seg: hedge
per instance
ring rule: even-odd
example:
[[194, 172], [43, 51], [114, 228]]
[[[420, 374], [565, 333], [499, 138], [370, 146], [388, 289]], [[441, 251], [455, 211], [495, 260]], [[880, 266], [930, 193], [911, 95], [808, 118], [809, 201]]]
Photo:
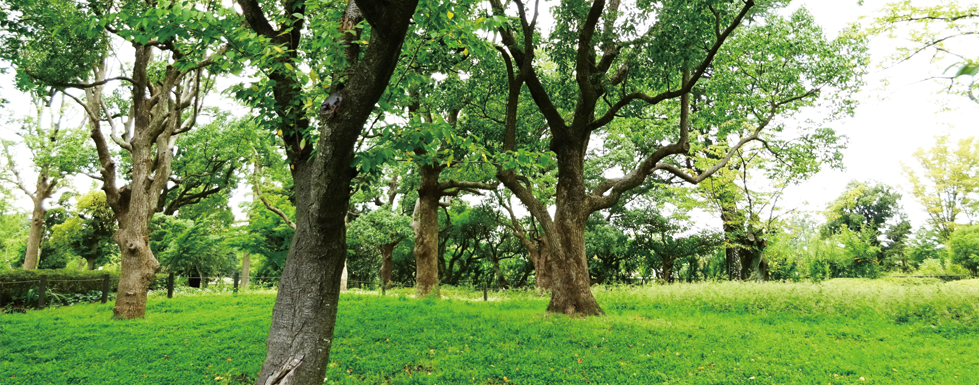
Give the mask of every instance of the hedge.
[[[101, 291], [103, 278], [105, 274], [109, 276], [110, 293], [114, 293], [117, 289], [119, 278], [118, 272], [63, 270], [51, 270], [40, 269], [36, 270], [14, 270], [0, 273], [0, 307], [9, 304], [19, 304], [26, 298], [29, 291], [39, 287], [39, 276], [47, 275], [46, 291], [64, 295], [81, 294], [87, 294], [92, 291]], [[157, 290], [166, 288], [167, 274], [157, 274], [150, 286], [150, 290]]]

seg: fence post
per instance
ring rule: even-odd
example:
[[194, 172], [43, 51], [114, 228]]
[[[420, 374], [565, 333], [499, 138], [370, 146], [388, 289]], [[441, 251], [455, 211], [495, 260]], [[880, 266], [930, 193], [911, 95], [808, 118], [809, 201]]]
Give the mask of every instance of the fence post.
[[109, 287], [109, 278], [110, 280], [109, 274], [105, 274], [103, 275], [102, 294], [101, 303], [103, 304], [107, 303]]
[[234, 283], [234, 287], [233, 290], [234, 294], [237, 294], [238, 293], [239, 283], [239, 273], [235, 271], [233, 279]]
[[38, 302], [37, 306], [39, 309], [43, 309], [45, 304], [45, 296], [47, 276], [45, 275], [40, 275], [39, 278], [40, 282], [39, 287], [39, 291]]
[[484, 301], [488, 301], [488, 288], [486, 283], [483, 283], [483, 287]]
[[174, 284], [174, 273], [170, 272], [168, 276], [167, 285], [167, 298], [172, 298], [173, 296]]

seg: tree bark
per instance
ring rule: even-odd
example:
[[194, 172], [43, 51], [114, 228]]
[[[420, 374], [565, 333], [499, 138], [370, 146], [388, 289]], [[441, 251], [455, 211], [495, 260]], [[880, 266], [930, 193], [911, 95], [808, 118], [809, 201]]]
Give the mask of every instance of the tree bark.
[[439, 276], [438, 271], [438, 203], [441, 197], [441, 192], [438, 187], [438, 179], [443, 167], [439, 165], [421, 165], [419, 169], [421, 180], [418, 189], [419, 196], [415, 206], [411, 226], [414, 231], [415, 237], [414, 254], [416, 265], [416, 297], [424, 297], [431, 294], [438, 295]]
[[[321, 125], [315, 155], [310, 146], [303, 146], [301, 126], [309, 122], [303, 117], [293, 126], [287, 121], [282, 128], [287, 137], [286, 152], [292, 164], [296, 195], [296, 230], [281, 278], [267, 344], [267, 355], [256, 385], [290, 384], [322, 384], [332, 345], [342, 273], [346, 257], [346, 234], [345, 219], [349, 204], [351, 180], [356, 171], [351, 167], [356, 142], [375, 105], [383, 93], [396, 67], [411, 17], [417, 4], [416, 0], [380, 2], [369, 0], [350, 1], [341, 25], [355, 26], [360, 11], [373, 29], [363, 59], [357, 61], [360, 44], [351, 44], [348, 48], [349, 77], [343, 92], [343, 104], [330, 116], [320, 114]], [[272, 39], [281, 38], [290, 51], [299, 49], [303, 19], [293, 16], [305, 11], [303, 1], [282, 1], [283, 16], [294, 21], [288, 30], [280, 32], [272, 28], [256, 0], [239, 0], [247, 21], [255, 31]], [[269, 77], [277, 81], [276, 109], [284, 115], [286, 111], [293, 115], [291, 104], [301, 96], [301, 86], [292, 71], [278, 70]]]
[[389, 289], [392, 287], [391, 278], [392, 280], [393, 262], [393, 250], [397, 243], [389, 243], [380, 246], [380, 251], [382, 258], [382, 262], [380, 270], [381, 281], [384, 288]]
[[[43, 198], [38, 194], [33, 200], [34, 206], [32, 214], [29, 235], [23, 268], [25, 270], [36, 270], [39, 263], [41, 237], [43, 236], [44, 224], [47, 211], [43, 206]], [[40, 176], [38, 183], [40, 188], [41, 180]], [[38, 192], [41, 192], [39, 187]]]
[[47, 175], [47, 170], [42, 170], [38, 176], [33, 194], [29, 191], [21, 180], [11, 160], [10, 166], [14, 171], [17, 176], [17, 184], [31, 199], [33, 204], [33, 208], [30, 225], [29, 235], [24, 263], [22, 267], [25, 270], [36, 270], [39, 263], [40, 255], [40, 247], [43, 234], [47, 210], [43, 206], [44, 201], [52, 195], [60, 179], [50, 179]]
[[[558, 182], [556, 190], [556, 207], [554, 219], [555, 231], [547, 232], [552, 253], [548, 270], [551, 275], [552, 295], [547, 311], [561, 313], [568, 315], [604, 315], [604, 311], [599, 306], [590, 289], [591, 285], [585, 247], [585, 221], [590, 213], [585, 190], [583, 170], [587, 136], [576, 140], [572, 138], [555, 138], [552, 142], [552, 150], [558, 151]], [[566, 141], [563, 146], [555, 146], [554, 142], [562, 140]], [[572, 139], [577, 143], [569, 143]]]
[[240, 285], [241, 289], [247, 289], [250, 283], [250, 253], [245, 252], [242, 258], [242, 267], [240, 275]]
[[662, 277], [666, 283], [674, 283], [673, 273], [674, 261], [672, 258], [663, 258]]

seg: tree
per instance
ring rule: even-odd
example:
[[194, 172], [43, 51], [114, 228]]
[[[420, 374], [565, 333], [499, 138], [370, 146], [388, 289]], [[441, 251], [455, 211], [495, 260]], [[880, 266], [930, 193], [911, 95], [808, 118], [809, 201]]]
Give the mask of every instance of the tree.
[[965, 268], [975, 277], [979, 271], [979, 225], [968, 225], [957, 228], [950, 236], [948, 242], [949, 252], [952, 262], [960, 265]]
[[408, 216], [394, 212], [392, 208], [393, 199], [389, 199], [387, 203], [376, 209], [359, 216], [349, 224], [347, 243], [349, 247], [366, 247], [375, 249], [381, 257], [380, 272], [381, 284], [388, 288], [392, 285], [393, 256], [394, 248], [411, 235], [410, 220]]
[[32, 189], [24, 179], [23, 172], [17, 164], [15, 153], [18, 149], [15, 142], [3, 140], [3, 148], [8, 172], [12, 175], [12, 180], [20, 190], [30, 198], [33, 204], [31, 223], [23, 269], [32, 270], [37, 268], [47, 212], [45, 201], [52, 197], [62, 187], [61, 183], [67, 178], [87, 171], [94, 163], [94, 149], [86, 143], [84, 130], [67, 127], [68, 107], [63, 96], [58, 104], [54, 104], [54, 100], [33, 99], [36, 115], [23, 120], [19, 134], [22, 138], [22, 143], [30, 153], [32, 164], [32, 172], [37, 174], [36, 181]]
[[939, 237], [943, 242], [948, 240], [956, 226], [956, 221], [961, 212], [970, 217], [979, 213], [979, 199], [975, 196], [979, 191], [979, 142], [973, 137], [960, 140], [956, 150], [951, 150], [948, 135], [936, 136], [936, 144], [927, 150], [920, 148], [914, 152], [913, 156], [920, 166], [922, 174], [902, 162], [903, 170], [911, 185], [911, 193], [926, 208], [931, 226], [935, 228]]
[[[556, 8], [557, 28], [550, 38], [549, 55], [555, 63], [554, 81], [543, 82], [534, 62], [536, 18], [518, 2], [519, 28], [500, 27], [506, 61], [514, 63], [508, 72], [510, 88], [505, 143], [511, 143], [515, 134], [516, 94], [524, 83], [545, 118], [550, 135], [550, 149], [556, 154], [558, 177], [554, 217], [533, 194], [531, 188], [514, 172], [501, 168], [497, 177], [523, 202], [551, 236], [553, 290], [548, 312], [595, 315], [603, 313], [590, 291], [584, 236], [585, 219], [593, 212], [612, 207], [625, 192], [642, 184], [653, 172], [666, 172], [696, 185], [723, 166], [743, 144], [755, 140], [775, 117], [814, 104], [822, 90], [851, 89], [865, 60], [861, 43], [850, 34], [830, 43], [824, 40], [808, 14], [800, 13], [787, 20], [773, 15], [748, 28], [739, 28], [747, 16], [761, 19], [763, 9], [754, 12], [754, 1], [712, 3], [666, 2], [629, 9], [630, 19], [621, 21], [620, 1], [596, 1], [591, 6], [569, 1]], [[751, 127], [714, 166], [696, 176], [670, 163], [669, 158], [690, 152], [690, 92], [702, 81], [744, 99], [749, 107], [725, 112], [739, 116], [734, 127]], [[655, 131], [662, 140], [640, 147], [634, 157], [640, 159], [619, 178], [606, 178], [589, 192], [583, 170], [589, 142], [622, 116], [636, 127]], [[502, 2], [492, 2], [495, 15], [503, 16], [505, 11]], [[848, 109], [849, 101], [843, 96], [837, 108]], [[725, 141], [727, 130], [718, 134]], [[512, 146], [503, 147], [507, 151], [517, 150]]]
[[[385, 90], [396, 65], [418, 1], [381, 2], [369, 0], [350, 1], [342, 12], [329, 4], [309, 4], [300, 0], [282, 1], [272, 15], [280, 24], [274, 27], [258, 0], [238, 0], [246, 23], [254, 34], [249, 44], [270, 54], [263, 57], [261, 52], [251, 57], [267, 76], [252, 91], [241, 90], [237, 96], [262, 109], [263, 127], [281, 135], [295, 185], [296, 229], [281, 278], [267, 344], [267, 356], [257, 383], [266, 385], [279, 383], [318, 384], [322, 382], [332, 344], [342, 272], [346, 255], [346, 218], [355, 170], [351, 168], [355, 144], [368, 118]], [[312, 137], [312, 97], [302, 89], [308, 75], [294, 70], [302, 60], [300, 53], [308, 55], [318, 69], [325, 67], [331, 74], [333, 86], [327, 88], [343, 97], [339, 109], [319, 112], [319, 138]], [[328, 16], [314, 28], [325, 32], [321, 40], [315, 40], [313, 45], [302, 46], [306, 17], [318, 11]], [[369, 38], [361, 38], [361, 32], [369, 32]], [[341, 81], [345, 87], [338, 91]]]
[[827, 221], [823, 228], [823, 232], [827, 236], [839, 232], [842, 226], [846, 226], [851, 229], [861, 229], [867, 227], [875, 234], [882, 234], [881, 230], [892, 217], [899, 213], [900, 208], [898, 204], [901, 195], [888, 186], [878, 183], [872, 186], [858, 181], [851, 181], [847, 186], [845, 191], [833, 202], [828, 207], [826, 213]]
[[[214, 3], [201, 4], [146, 1], [83, 4], [72, 2], [60, 2], [60, 8], [35, 7], [19, 0], [8, 1], [22, 10], [22, 17], [11, 23], [32, 27], [18, 29], [21, 38], [59, 36], [57, 51], [80, 52], [84, 61], [72, 64], [80, 70], [64, 71], [51, 65], [63, 59], [53, 55], [43, 62], [48, 71], [39, 72], [27, 64], [18, 67], [18, 76], [35, 89], [53, 87], [77, 102], [85, 111], [91, 136], [97, 150], [100, 168], [98, 177], [119, 227], [114, 237], [120, 247], [121, 271], [113, 314], [118, 319], [142, 318], [145, 313], [147, 290], [160, 264], [149, 249], [149, 224], [163, 189], [169, 182], [176, 136], [193, 128], [202, 109], [202, 97], [212, 81], [205, 70], [228, 49], [221, 46], [223, 31], [236, 25], [231, 12], [217, 7]], [[80, 45], [75, 36], [107, 42], [110, 35], [132, 45], [134, 55], [129, 76], [107, 77], [107, 44]], [[129, 100], [110, 109], [103, 92], [107, 83], [121, 81], [131, 86], [124, 98]], [[117, 168], [119, 159], [115, 158], [103, 131], [103, 122], [111, 128], [109, 139], [123, 150], [131, 165], [121, 176]], [[42, 20], [53, 15], [72, 15], [71, 23], [31, 25], [34, 20]], [[70, 90], [84, 90], [84, 100], [71, 94]]]
[[230, 273], [234, 267], [234, 254], [225, 241], [227, 232], [223, 224], [211, 217], [198, 218], [194, 220], [175, 218], [160, 214], [156, 214], [153, 221], [150, 246], [155, 255], [160, 255], [161, 265], [166, 266], [169, 271], [185, 276], [191, 277], [190, 284], [196, 287], [205, 287], [209, 277], [224, 275]]

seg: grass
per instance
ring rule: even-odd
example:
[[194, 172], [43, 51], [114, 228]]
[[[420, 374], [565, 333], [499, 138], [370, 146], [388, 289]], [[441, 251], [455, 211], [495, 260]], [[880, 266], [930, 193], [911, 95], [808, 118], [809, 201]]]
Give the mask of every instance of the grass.
[[[343, 295], [326, 384], [643, 384], [658, 383], [681, 384], [977, 384], [979, 375], [979, 281], [893, 280], [834, 280], [821, 283], [706, 283], [638, 288], [595, 288], [594, 292], [609, 316], [580, 319], [543, 313], [547, 300], [526, 292], [490, 293], [490, 302], [482, 302], [482, 293], [443, 287], [444, 299], [412, 299], [409, 289], [389, 291], [387, 296], [356, 291]], [[111, 321], [111, 305], [83, 305], [0, 316], [0, 384], [252, 384], [261, 366], [274, 296], [271, 292], [198, 294], [188, 292], [169, 300], [158, 294], [151, 297], [146, 320]]]

